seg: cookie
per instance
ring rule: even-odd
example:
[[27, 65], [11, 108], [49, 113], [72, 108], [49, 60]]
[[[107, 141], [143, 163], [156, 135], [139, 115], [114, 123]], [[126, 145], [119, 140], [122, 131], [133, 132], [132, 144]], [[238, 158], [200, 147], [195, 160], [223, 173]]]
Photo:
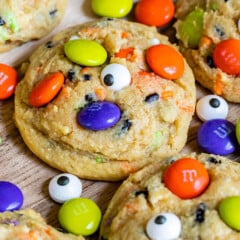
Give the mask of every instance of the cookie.
[[240, 59], [238, 55], [240, 43], [240, 35], [239, 22], [240, 14], [238, 10], [240, 6], [240, 2], [236, 0], [226, 1], [218, 0], [192, 1], [188, 6], [186, 2], [180, 0], [177, 2], [176, 15], [177, 21], [174, 25], [176, 29], [178, 38], [181, 46], [181, 51], [184, 55], [192, 68], [196, 79], [202, 86], [208, 89], [215, 94], [219, 95], [231, 102], [240, 102], [240, 69], [239, 65]]
[[240, 167], [239, 163], [235, 162], [224, 157], [202, 153], [202, 154], [191, 153], [193, 154], [182, 154], [170, 159], [167, 159], [150, 164], [136, 173], [131, 175], [122, 184], [116, 192], [108, 206], [102, 221], [100, 232], [100, 239], [110, 240], [125, 239], [202, 239], [240, 239], [239, 226], [239, 222], [236, 217], [238, 214], [240, 202]]
[[18, 2], [11, 0], [4, 0], [1, 1], [0, 16], [0, 52], [7, 51], [16, 46], [22, 43], [41, 38], [47, 34], [57, 26], [60, 22], [64, 14], [66, 8], [67, 2], [66, 0], [54, 1], [46, 1], [48, 0], [38, 1], [33, 0], [27, 1], [18, 1]]
[[35, 211], [31, 209], [25, 209], [27, 210], [22, 210], [10, 212], [6, 212], [0, 213], [0, 239], [4, 240], [23, 239], [37, 239], [52, 240], [56, 239], [61, 240], [82, 240], [85, 239], [81, 236], [76, 236], [72, 234], [63, 233], [58, 231], [49, 225], [47, 225], [45, 221], [40, 214]]
[[[181, 150], [186, 142], [190, 122], [194, 112], [196, 97], [195, 81], [191, 70], [175, 45], [171, 45], [166, 37], [158, 33], [156, 28], [120, 19], [107, 19], [106, 18], [72, 27], [56, 35], [52, 40], [41, 46], [31, 57], [24, 79], [18, 84], [15, 94], [15, 122], [27, 146], [41, 159], [50, 165], [60, 170], [74, 174], [82, 178], [113, 181], [125, 178], [131, 173], [136, 171], [148, 163], [173, 154]], [[146, 61], [145, 52], [157, 43], [156, 47], [165, 48], [162, 52], [169, 51], [182, 61], [183, 66], [181, 75], [175, 79], [168, 79], [152, 71]], [[53, 81], [57, 86], [53, 91], [44, 84], [52, 84]], [[167, 59], [167, 53], [163, 56], [159, 55], [163, 59]], [[51, 100], [51, 95], [58, 94]], [[148, 54], [149, 59], [154, 51]], [[59, 88], [60, 92], [54, 92]], [[36, 86], [40, 81], [41, 85]]]

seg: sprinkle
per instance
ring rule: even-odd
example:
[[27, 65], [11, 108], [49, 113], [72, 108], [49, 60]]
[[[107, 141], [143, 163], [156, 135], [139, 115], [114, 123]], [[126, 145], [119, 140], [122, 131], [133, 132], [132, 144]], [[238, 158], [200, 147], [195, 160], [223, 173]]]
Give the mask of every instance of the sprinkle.
[[144, 101], [148, 103], [151, 103], [157, 101], [159, 98], [159, 94], [157, 93], [153, 93], [153, 94], [146, 96], [145, 100]]
[[200, 223], [202, 223], [204, 221], [204, 217], [206, 208], [206, 205], [204, 203], [200, 203], [197, 210], [196, 214], [196, 218], [195, 220]]
[[53, 17], [56, 15], [57, 9], [55, 9], [51, 11], [50, 10], [49, 14], [52, 18]]
[[97, 163], [103, 163], [103, 158], [101, 156], [97, 156], [95, 159]]
[[210, 8], [212, 9], [210, 10], [216, 11], [218, 7], [216, 3], [213, 3]]
[[161, 131], [157, 131], [155, 132], [154, 143], [154, 149], [157, 149], [160, 145], [162, 141], [162, 135]]
[[208, 55], [206, 58], [207, 65], [211, 68], [215, 68], [215, 66], [212, 56]]
[[52, 41], [48, 41], [46, 44], [47, 49], [48, 48], [52, 48], [54, 46]]
[[70, 69], [67, 76], [70, 81], [72, 81], [75, 77], [75, 71], [72, 69]]
[[0, 26], [2, 26], [6, 24], [6, 23], [0, 15]]

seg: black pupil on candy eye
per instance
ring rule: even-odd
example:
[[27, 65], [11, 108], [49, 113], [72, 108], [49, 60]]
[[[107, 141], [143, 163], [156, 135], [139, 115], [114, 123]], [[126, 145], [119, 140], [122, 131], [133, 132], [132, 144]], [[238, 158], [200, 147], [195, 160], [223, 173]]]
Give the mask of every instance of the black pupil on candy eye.
[[62, 176], [58, 178], [57, 183], [62, 186], [64, 186], [68, 184], [69, 182], [69, 178], [66, 176]]
[[104, 78], [104, 83], [108, 86], [112, 86], [114, 82], [114, 78], [112, 74], [107, 74]]
[[155, 223], [158, 224], [164, 224], [167, 220], [165, 216], [161, 215], [157, 216], [155, 219]]
[[218, 108], [220, 105], [220, 101], [218, 99], [214, 98], [212, 98], [209, 102], [212, 107], [214, 108]]

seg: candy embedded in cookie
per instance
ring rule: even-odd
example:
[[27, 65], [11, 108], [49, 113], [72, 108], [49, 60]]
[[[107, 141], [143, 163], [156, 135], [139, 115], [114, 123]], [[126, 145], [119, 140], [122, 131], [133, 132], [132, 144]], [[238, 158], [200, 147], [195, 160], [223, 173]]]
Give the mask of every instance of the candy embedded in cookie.
[[14, 1], [1, 0], [0, 17], [0, 52], [8, 51], [8, 50], [21, 44], [28, 41], [38, 39], [46, 35], [58, 25], [62, 19], [64, 15], [67, 4], [67, 0], [53, 1], [43, 0], [39, 1], [35, 1], [31, 0], [25, 1], [26, 0], [21, 1], [16, 5]]
[[[211, 154], [181, 154], [174, 157], [150, 164], [128, 178], [122, 184], [116, 192], [109, 204], [102, 221], [100, 231], [100, 235], [101, 239], [125, 239], [126, 237], [130, 239], [150, 239], [154, 240], [163, 239], [199, 239], [208, 240], [210, 235], [212, 239], [237, 239], [240, 237], [239, 228], [239, 221], [240, 191], [239, 187], [240, 181], [240, 168], [239, 163], [226, 158]], [[204, 175], [203, 179], [207, 179], [206, 184], [199, 193], [194, 196], [192, 195], [187, 198], [179, 196], [178, 192], [174, 192], [168, 187], [170, 179], [165, 177], [170, 169], [172, 175], [176, 175], [174, 181], [177, 186], [181, 185], [195, 184], [197, 186], [200, 175], [198, 169], [199, 165]], [[196, 166], [191, 164], [185, 164], [181, 161], [190, 161], [197, 162]], [[177, 163], [181, 163], [181, 167], [176, 169]]]
[[[24, 78], [18, 85], [15, 96], [15, 122], [24, 140], [28, 146], [38, 157], [52, 166], [66, 172], [85, 178], [104, 180], [118, 180], [126, 177], [148, 163], [176, 153], [182, 149], [186, 142], [189, 125], [195, 109], [196, 96], [195, 81], [191, 70], [175, 45], [170, 44], [166, 36], [159, 34], [156, 28], [120, 19], [104, 19], [69, 28], [55, 36], [41, 47], [30, 57], [29, 65]], [[174, 57], [175, 61], [168, 62], [170, 56]], [[154, 61], [156, 54], [162, 56]]]
[[240, 40], [239, 24], [240, 14], [238, 10], [240, 6], [240, 2], [236, 0], [228, 1], [213, 0], [199, 1], [188, 6], [181, 0], [177, 4], [176, 16], [177, 21], [174, 25], [177, 31], [176, 35], [181, 46], [181, 51], [186, 58], [189, 64], [192, 68], [196, 79], [202, 86], [208, 89], [215, 94], [221, 96], [227, 100], [233, 102], [240, 102], [240, 90], [239, 86], [240, 78], [240, 56], [239, 54]]

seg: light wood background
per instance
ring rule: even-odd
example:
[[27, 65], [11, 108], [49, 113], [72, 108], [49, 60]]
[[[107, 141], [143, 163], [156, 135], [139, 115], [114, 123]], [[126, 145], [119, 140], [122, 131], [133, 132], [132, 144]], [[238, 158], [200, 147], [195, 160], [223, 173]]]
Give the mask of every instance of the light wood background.
[[[61, 172], [48, 166], [31, 153], [24, 143], [18, 131], [14, 125], [13, 119], [14, 103], [13, 105], [14, 96], [9, 99], [4, 101], [0, 101], [0, 136], [1, 140], [0, 147], [0, 180], [11, 181], [20, 187], [23, 192], [25, 198], [23, 208], [33, 208], [39, 212], [46, 218], [47, 222], [55, 227], [59, 227], [57, 215], [60, 205], [54, 202], [49, 198], [48, 191], [48, 184], [50, 179]], [[0, 55], [0, 62], [16, 66], [29, 56], [36, 46], [45, 41], [52, 35], [60, 30], [69, 26], [85, 22], [97, 17], [91, 11], [90, 4], [90, 0], [69, 0], [67, 11], [60, 25], [49, 35], [39, 41], [29, 43]], [[82, 197], [92, 198], [98, 204], [104, 213], [108, 203], [120, 183], [90, 181], [82, 179], [83, 187]], [[192, 152], [190, 151], [201, 152], [196, 141], [197, 131], [201, 123], [196, 116], [194, 116], [189, 129], [188, 140], [183, 152]], [[229, 114], [227, 119], [235, 124], [240, 114], [240, 104], [229, 104]], [[197, 98], [210, 93], [206, 90], [197, 85]], [[240, 160], [239, 150], [228, 157], [234, 160]], [[87, 239], [97, 239], [97, 233]]]

